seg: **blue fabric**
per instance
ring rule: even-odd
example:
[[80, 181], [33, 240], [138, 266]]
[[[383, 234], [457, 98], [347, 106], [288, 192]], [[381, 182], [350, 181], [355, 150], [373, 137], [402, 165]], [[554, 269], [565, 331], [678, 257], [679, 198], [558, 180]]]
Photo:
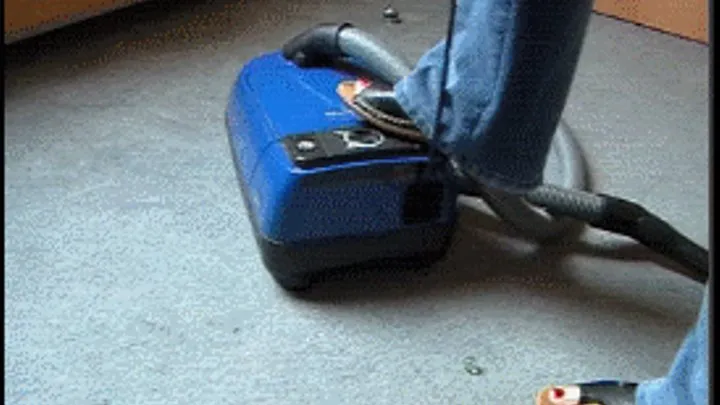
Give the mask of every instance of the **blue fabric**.
[[[589, 0], [558, 1], [502, 0], [459, 0], [446, 92], [448, 101], [442, 109], [442, 128], [433, 140], [444, 153], [456, 159], [470, 175], [487, 185], [509, 191], [522, 192], [540, 185], [551, 141], [566, 101], [581, 49], [593, 2]], [[706, 291], [698, 322], [677, 353], [674, 363], [665, 377], [640, 383], [637, 392], [637, 405], [708, 405], [708, 295]], [[396, 84], [395, 90], [400, 105], [425, 133], [432, 134], [438, 98], [445, 44], [443, 40], [423, 56], [412, 73]]]
[[[593, 2], [589, 0], [557, 1], [459, 0], [446, 90], [447, 96], [442, 115], [443, 128], [434, 138], [439, 149], [459, 162], [469, 175], [492, 187], [521, 192], [540, 185], [551, 140], [565, 104], [583, 41]], [[432, 134], [439, 95], [439, 89], [445, 45], [444, 40], [425, 53], [411, 74], [396, 84], [395, 89], [399, 103], [425, 134]]]
[[709, 361], [708, 351], [709, 341], [708, 316], [709, 294], [707, 286], [703, 300], [697, 322], [683, 342], [667, 375], [658, 379], [642, 382], [638, 387], [636, 399], [637, 405], [709, 405], [708, 391], [709, 383], [709, 375], [708, 371]]

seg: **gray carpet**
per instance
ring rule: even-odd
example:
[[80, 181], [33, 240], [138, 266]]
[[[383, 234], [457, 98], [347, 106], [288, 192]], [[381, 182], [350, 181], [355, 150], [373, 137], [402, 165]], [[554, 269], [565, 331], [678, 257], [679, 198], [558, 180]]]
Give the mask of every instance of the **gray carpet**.
[[[443, 2], [396, 0], [405, 23], [391, 26], [381, 20], [382, 1], [335, 2], [312, 0], [294, 2], [250, 0], [183, 5], [166, 2], [125, 11], [32, 40], [9, 50], [5, 76], [5, 395], [7, 404], [270, 404], [275, 405], [530, 404], [532, 392], [550, 382], [605, 377], [644, 379], [663, 374], [699, 307], [703, 288], [671, 271], [669, 265], [623, 238], [588, 231], [580, 242], [541, 248], [520, 240], [473, 201], [467, 202], [455, 242], [447, 260], [425, 275], [384, 270], [328, 281], [304, 299], [286, 295], [274, 283], [261, 264], [234, 175], [222, 117], [230, 85], [242, 64], [261, 52], [277, 48], [292, 35], [316, 22], [350, 20], [382, 37], [414, 60], [443, 34], [448, 7]], [[699, 243], [708, 244], [708, 49], [704, 46], [596, 15], [593, 19], [565, 117], [589, 154], [596, 189], [628, 197], [655, 211]], [[471, 355], [482, 372], [476, 376], [464, 370], [463, 359]]]

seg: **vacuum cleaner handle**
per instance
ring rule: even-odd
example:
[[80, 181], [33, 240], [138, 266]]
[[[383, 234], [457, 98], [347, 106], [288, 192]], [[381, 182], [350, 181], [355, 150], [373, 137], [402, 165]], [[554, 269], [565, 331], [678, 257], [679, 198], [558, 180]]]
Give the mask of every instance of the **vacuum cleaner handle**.
[[394, 84], [411, 72], [411, 65], [385, 43], [348, 23], [339, 24], [320, 24], [301, 33], [289, 40], [282, 48], [282, 53], [285, 58], [302, 67], [310, 67], [329, 66], [341, 61], [348, 61], [368, 71], [389, 84]]

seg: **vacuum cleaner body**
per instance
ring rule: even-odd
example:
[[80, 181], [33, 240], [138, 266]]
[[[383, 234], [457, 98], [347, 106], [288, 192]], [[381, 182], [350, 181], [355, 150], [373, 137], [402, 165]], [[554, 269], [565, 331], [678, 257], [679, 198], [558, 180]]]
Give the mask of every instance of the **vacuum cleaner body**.
[[428, 179], [420, 173], [430, 159], [424, 145], [399, 139], [369, 126], [345, 105], [335, 91], [340, 81], [357, 78], [357, 73], [329, 66], [301, 67], [278, 51], [259, 56], [244, 66], [232, 88], [226, 118], [232, 154], [245, 203], [265, 265], [277, 282], [286, 289], [301, 289], [309, 286], [315, 275], [328, 270], [406, 259], [442, 257], [447, 249], [455, 224], [457, 195], [451, 181], [438, 178]]

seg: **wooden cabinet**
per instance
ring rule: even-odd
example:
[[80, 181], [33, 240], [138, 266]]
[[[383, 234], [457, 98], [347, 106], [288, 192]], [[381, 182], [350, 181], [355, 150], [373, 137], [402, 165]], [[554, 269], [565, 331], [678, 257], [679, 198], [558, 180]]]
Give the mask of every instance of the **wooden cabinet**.
[[75, 22], [136, 3], [143, 0], [4, 0], [4, 32], [5, 44], [34, 35]]
[[708, 0], [595, 0], [595, 11], [663, 31], [708, 44]]

